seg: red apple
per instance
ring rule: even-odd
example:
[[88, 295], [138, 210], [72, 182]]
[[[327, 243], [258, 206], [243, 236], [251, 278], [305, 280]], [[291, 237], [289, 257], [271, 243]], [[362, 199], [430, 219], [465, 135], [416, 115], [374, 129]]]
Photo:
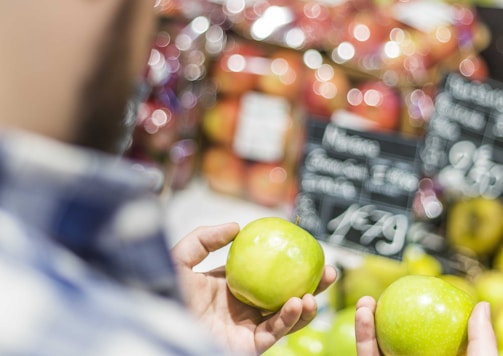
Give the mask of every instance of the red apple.
[[401, 100], [397, 91], [393, 88], [380, 81], [366, 81], [354, 88], [350, 89], [347, 95], [348, 101], [348, 111], [361, 117], [374, 126], [374, 130], [396, 130], [400, 124], [401, 112]]
[[295, 51], [283, 50], [279, 50], [272, 55], [266, 72], [258, 78], [258, 89], [267, 94], [281, 96], [290, 99], [297, 99], [302, 88], [305, 69], [300, 53]]
[[487, 64], [483, 58], [479, 55], [474, 54], [468, 56], [460, 61], [458, 69], [460, 74], [465, 77], [471, 80], [475, 80], [482, 81], [489, 79], [489, 70]]
[[269, 163], [262, 163], [258, 162], [250, 165], [247, 170], [246, 175], [246, 192], [250, 200], [262, 205], [272, 207], [277, 206], [284, 202], [285, 203], [287, 190], [289, 186], [290, 177], [286, 169], [280, 165]]
[[342, 38], [342, 42], [351, 44], [353, 46], [355, 54], [355, 59], [361, 59], [361, 58], [378, 52], [383, 43], [388, 39], [392, 24], [391, 19], [377, 11], [368, 11], [360, 11], [353, 13], [355, 14], [347, 19], [346, 18], [345, 31]]
[[337, 67], [327, 64], [322, 64], [319, 68], [308, 71], [303, 95], [304, 103], [308, 112], [329, 119], [333, 111], [347, 107], [347, 93], [350, 87], [349, 81], [344, 71]]
[[238, 120], [240, 107], [240, 99], [237, 97], [228, 97], [219, 100], [203, 114], [202, 121], [202, 130], [206, 137], [212, 142], [229, 146], [232, 144]]
[[427, 71], [429, 64], [428, 51], [422, 44], [422, 37], [417, 30], [395, 27], [390, 32], [389, 40], [385, 42], [381, 49], [380, 56], [381, 65], [383, 70], [393, 70], [401, 77], [408, 78], [413, 82], [423, 82], [428, 75]]
[[219, 59], [214, 63], [212, 77], [217, 91], [230, 95], [240, 95], [255, 88], [258, 77], [254, 69], [252, 64], [258, 58], [264, 57], [258, 46], [242, 42], [230, 44]]
[[430, 65], [432, 65], [448, 59], [448, 58], [456, 53], [458, 49], [458, 37], [457, 29], [451, 25], [440, 25], [425, 34], [424, 41], [424, 46], [429, 49], [429, 53]]
[[[319, 1], [313, 0], [305, 0], [307, 1], [296, 2], [291, 6], [295, 6], [295, 12], [296, 16], [295, 25], [290, 33], [295, 33], [292, 31], [300, 31], [303, 37], [303, 40], [300, 46], [296, 46], [296, 36], [292, 36], [294, 48], [298, 47], [307, 48], [322, 48], [323, 45], [326, 45], [327, 37], [331, 37], [334, 33], [336, 24], [332, 15], [330, 6], [325, 5]], [[285, 40], [289, 46], [289, 38], [288, 33]]]
[[229, 150], [219, 147], [214, 147], [207, 150], [204, 154], [202, 160], [202, 171], [211, 188], [219, 192], [232, 195], [239, 196], [243, 195], [245, 172], [245, 167], [244, 162]]

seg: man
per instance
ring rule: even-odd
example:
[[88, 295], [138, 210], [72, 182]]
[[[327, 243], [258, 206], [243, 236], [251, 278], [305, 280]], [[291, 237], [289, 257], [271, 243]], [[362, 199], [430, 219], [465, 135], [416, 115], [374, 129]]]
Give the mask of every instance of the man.
[[[133, 165], [114, 156], [123, 141], [125, 132], [124, 113], [144, 66], [155, 24], [153, 0], [0, 0], [0, 187], [0, 355], [189, 355], [256, 354], [262, 352], [284, 335], [306, 325], [316, 315], [316, 302], [313, 295], [290, 299], [278, 313], [264, 317], [260, 312], [237, 301], [227, 291], [223, 269], [204, 274], [192, 272], [192, 268], [213, 251], [229, 243], [240, 229], [235, 223], [197, 229], [174, 247], [170, 254], [166, 247], [162, 206], [153, 193], [154, 183]], [[324, 289], [336, 279], [334, 269], [327, 266], [318, 291]]]

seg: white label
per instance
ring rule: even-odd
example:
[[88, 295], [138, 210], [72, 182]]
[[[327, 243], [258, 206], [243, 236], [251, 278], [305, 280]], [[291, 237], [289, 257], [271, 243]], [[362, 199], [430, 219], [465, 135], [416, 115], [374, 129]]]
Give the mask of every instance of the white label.
[[454, 19], [454, 9], [449, 5], [439, 1], [423, 0], [415, 0], [417, 1], [403, 2], [399, 2], [392, 6], [392, 11], [393, 17], [397, 20], [411, 27], [424, 32], [429, 32], [440, 26], [452, 24]]
[[251, 92], [244, 95], [241, 100], [241, 106], [239, 120], [235, 137], [234, 138], [234, 151], [242, 158], [264, 162], [271, 162], [283, 160], [286, 135], [290, 122], [290, 103], [284, 98], [266, 95], [254, 92]]

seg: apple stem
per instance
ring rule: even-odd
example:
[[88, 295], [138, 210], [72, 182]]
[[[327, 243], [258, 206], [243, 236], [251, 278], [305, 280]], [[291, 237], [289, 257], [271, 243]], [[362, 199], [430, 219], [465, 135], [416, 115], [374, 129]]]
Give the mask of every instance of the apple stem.
[[300, 216], [298, 215], [296, 215], [295, 224], [298, 225], [299, 225], [300, 220]]

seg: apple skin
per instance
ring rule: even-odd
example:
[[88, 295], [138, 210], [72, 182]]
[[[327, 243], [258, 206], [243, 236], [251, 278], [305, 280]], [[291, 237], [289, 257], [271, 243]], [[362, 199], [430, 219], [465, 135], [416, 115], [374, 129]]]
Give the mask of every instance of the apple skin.
[[462, 199], [455, 201], [448, 211], [446, 225], [446, 234], [448, 242], [457, 250], [472, 252], [479, 256], [486, 256], [495, 252], [503, 239], [503, 204], [497, 199], [487, 198], [480, 196], [470, 198]]
[[327, 355], [326, 344], [326, 329], [325, 325], [317, 325], [314, 321], [304, 327], [290, 334], [286, 338], [286, 343], [290, 349], [294, 351], [295, 355], [322, 356]]
[[456, 356], [466, 348], [467, 334], [467, 324], [474, 305], [473, 299], [464, 291], [437, 277], [420, 275], [409, 275], [399, 279], [390, 285], [382, 294], [377, 302], [375, 315], [376, 337], [381, 350], [386, 355], [400, 356], [431, 355]]
[[218, 92], [230, 96], [239, 96], [246, 92], [254, 89], [256, 85], [258, 78], [257, 74], [250, 72], [247, 68], [249, 62], [252, 58], [264, 56], [259, 47], [245, 42], [232, 42], [225, 50], [221, 57], [217, 59], [212, 69], [212, 80]]
[[399, 126], [401, 118], [401, 99], [397, 91], [383, 82], [370, 80], [361, 83], [348, 91], [348, 111], [361, 117], [373, 124], [374, 130], [379, 131], [389, 131], [397, 130]]
[[475, 276], [473, 283], [479, 300], [488, 302], [491, 306], [491, 310], [496, 313], [503, 309], [503, 272], [494, 269], [492, 270], [485, 270]]
[[202, 118], [202, 122], [201, 124], [202, 130], [205, 135], [211, 142], [228, 146], [231, 146], [233, 141], [239, 117], [240, 103], [240, 99], [236, 97], [228, 97], [217, 101], [214, 105], [206, 110]]
[[212, 147], [207, 149], [202, 158], [202, 165], [201, 170], [210, 187], [214, 190], [221, 193], [236, 196], [242, 196], [244, 189], [245, 165], [243, 161], [229, 150], [221, 147]]
[[237, 299], [244, 303], [265, 311], [273, 312], [279, 310], [286, 301], [293, 297], [301, 297], [306, 294], [313, 293], [321, 280], [325, 262], [324, 252], [318, 241], [309, 233], [295, 224], [285, 219], [277, 217], [265, 217], [249, 222], [238, 234], [230, 247], [226, 265], [226, 279], [229, 290]]
[[357, 356], [356, 347], [355, 324], [356, 306], [350, 306], [336, 312], [334, 319], [330, 328], [326, 334], [327, 339], [326, 342], [326, 355], [337, 356]]
[[247, 167], [245, 183], [247, 197], [252, 201], [263, 206], [272, 207], [278, 206], [282, 203], [286, 202], [287, 189], [291, 180], [287, 171], [283, 166], [271, 163], [254, 162]]
[[265, 73], [258, 78], [257, 86], [258, 90], [266, 94], [284, 97], [290, 100], [298, 100], [300, 94], [304, 83], [304, 77], [306, 69], [303, 62], [302, 57], [298, 52], [282, 49], [273, 53], [270, 57], [270, 67], [267, 73]]
[[346, 97], [347, 93], [350, 88], [350, 82], [345, 72], [341, 68], [325, 64], [315, 70], [308, 70], [306, 74], [306, 82], [303, 91], [303, 100], [306, 111], [317, 116], [329, 121], [332, 114], [335, 110], [344, 109], [347, 105], [347, 101]]

